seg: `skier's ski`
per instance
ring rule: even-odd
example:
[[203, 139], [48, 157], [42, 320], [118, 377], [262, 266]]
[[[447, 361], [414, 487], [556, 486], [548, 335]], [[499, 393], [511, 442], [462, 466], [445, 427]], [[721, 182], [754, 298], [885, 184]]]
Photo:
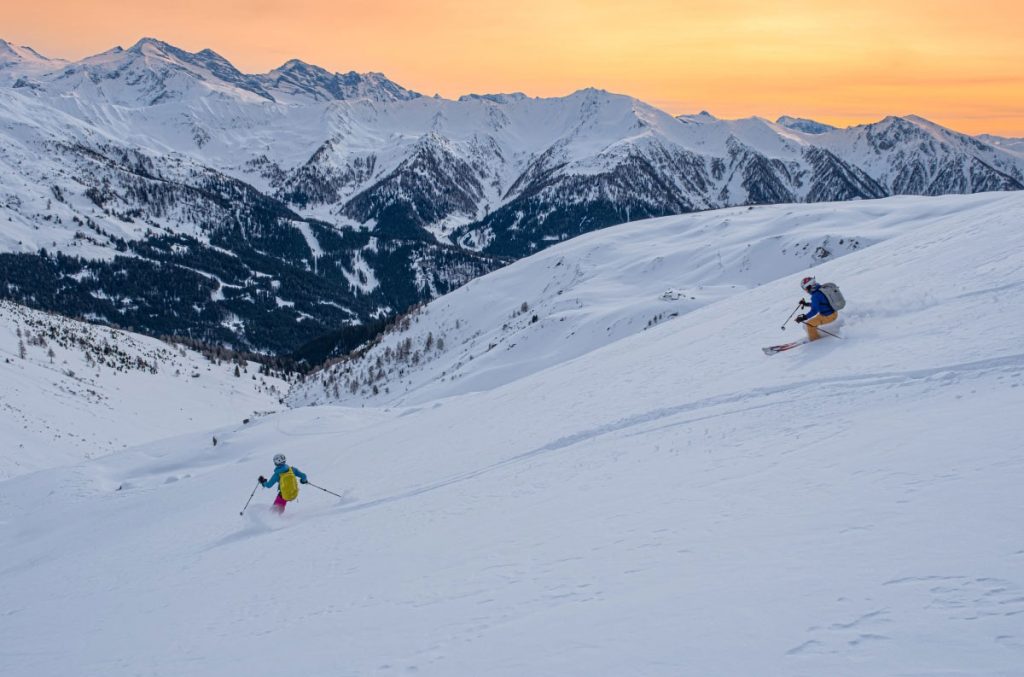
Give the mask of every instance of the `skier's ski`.
[[778, 345], [761, 348], [765, 354], [770, 356], [780, 352], [786, 351], [809, 342], [809, 339], [805, 338], [793, 341], [794, 342]]

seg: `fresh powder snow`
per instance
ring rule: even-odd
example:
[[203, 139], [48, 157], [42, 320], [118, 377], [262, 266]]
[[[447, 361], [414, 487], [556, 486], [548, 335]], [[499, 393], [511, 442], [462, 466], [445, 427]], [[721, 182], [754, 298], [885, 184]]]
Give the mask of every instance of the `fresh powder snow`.
[[[0, 484], [0, 539], [4, 544], [0, 653], [4, 675], [489, 675], [1021, 675], [1024, 662], [1024, 457], [1020, 452], [1020, 412], [1024, 410], [1023, 195], [989, 194], [970, 197], [889, 199], [854, 205], [789, 206], [654, 222], [649, 232], [630, 223], [557, 246], [436, 301], [408, 321], [418, 340], [433, 322], [465, 321], [469, 334], [449, 334], [443, 357], [505, 331], [505, 343], [468, 364], [453, 383], [418, 368], [408, 395], [302, 407], [217, 429], [218, 446], [198, 430], [82, 463], [19, 476]], [[800, 335], [778, 327], [800, 297], [798, 280], [808, 272], [840, 284], [848, 301], [842, 339], [828, 338], [767, 359], [759, 347]], [[342, 500], [307, 485], [282, 517], [269, 512], [274, 492], [255, 487], [278, 452]], [[804, 251], [825, 238], [856, 238], [865, 244], [817, 261]], [[510, 351], [511, 332], [494, 327], [499, 322], [557, 326], [558, 335], [516, 325], [526, 348]], [[568, 350], [555, 347], [575, 330], [589, 337]], [[563, 306], [543, 294], [547, 284], [565, 289]], [[635, 327], [606, 333], [610, 321], [629, 318]], [[299, 391], [310, 404], [332, 399]], [[646, 326], [656, 308], [665, 317]]]

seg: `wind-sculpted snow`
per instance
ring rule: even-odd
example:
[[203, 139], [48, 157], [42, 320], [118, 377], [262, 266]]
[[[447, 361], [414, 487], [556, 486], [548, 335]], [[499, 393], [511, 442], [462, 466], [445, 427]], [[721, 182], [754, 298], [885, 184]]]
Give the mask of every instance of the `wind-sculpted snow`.
[[[206, 431], [73, 466], [0, 483], [5, 591], [0, 636], [5, 675], [277, 675], [283, 668], [267, 646], [284, 647], [287, 671], [305, 675], [650, 675], [1015, 675], [1024, 661], [1021, 627], [1024, 599], [1019, 411], [1024, 404], [1022, 196], [989, 195], [731, 210], [699, 225], [710, 252], [692, 263], [710, 280], [734, 277], [746, 232], [752, 253], [746, 279], [762, 286], [719, 293], [716, 301], [583, 353], [565, 354], [493, 387], [397, 407], [306, 407], [219, 429], [216, 448]], [[448, 302], [528, 324], [534, 311], [501, 308], [517, 282], [526, 291], [563, 287], [561, 315], [533, 323], [606, 329], [586, 316], [648, 298], [673, 272], [684, 278], [682, 218], [647, 223], [660, 237], [645, 240], [635, 226], [594, 233], [471, 283]], [[790, 253], [792, 268], [769, 256], [778, 222], [790, 223], [786, 249], [839, 230], [883, 240], [810, 269], [818, 278], [838, 281], [848, 299], [842, 334], [766, 359], [759, 347], [777, 341], [811, 259]], [[341, 500], [307, 485], [281, 518], [268, 511], [274, 494], [254, 484], [281, 452], [314, 482], [345, 497]], [[560, 351], [563, 335], [524, 337], [533, 356]], [[477, 355], [464, 377], [481, 381], [500, 364]], [[679, 283], [663, 306], [669, 311], [700, 291]], [[431, 308], [413, 327], [437, 319]], [[517, 359], [501, 346], [504, 365]], [[256, 489], [244, 518], [237, 514]]]

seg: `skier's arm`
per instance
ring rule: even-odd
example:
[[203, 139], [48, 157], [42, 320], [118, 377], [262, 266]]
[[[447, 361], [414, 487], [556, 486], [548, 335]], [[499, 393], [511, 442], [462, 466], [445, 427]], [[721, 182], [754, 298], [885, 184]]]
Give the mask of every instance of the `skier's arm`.
[[302, 483], [307, 483], [308, 479], [306, 475], [296, 467], [292, 466], [292, 470]]
[[276, 468], [275, 471], [271, 478], [266, 482], [262, 485], [266, 488], [271, 488], [279, 481], [280, 473]]

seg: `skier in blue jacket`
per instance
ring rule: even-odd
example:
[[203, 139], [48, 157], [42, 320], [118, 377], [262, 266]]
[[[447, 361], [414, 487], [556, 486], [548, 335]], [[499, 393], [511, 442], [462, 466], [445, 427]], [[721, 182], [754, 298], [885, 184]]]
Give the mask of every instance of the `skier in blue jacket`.
[[279, 453], [274, 456], [275, 471], [269, 480], [261, 475], [257, 480], [266, 488], [272, 488], [275, 484], [279, 484], [279, 491], [272, 508], [283, 514], [288, 501], [296, 499], [298, 493], [298, 487], [294, 485], [294, 477], [302, 484], [306, 484], [308, 480], [307, 476], [297, 468], [287, 465], [285, 455]]
[[821, 291], [820, 286], [813, 277], [805, 277], [801, 282], [801, 286], [810, 296], [810, 303], [801, 299], [800, 305], [804, 307], [810, 306], [811, 312], [799, 315], [795, 318], [798, 323], [802, 323], [805, 327], [809, 341], [814, 341], [821, 338], [818, 326], [834, 322], [838, 317], [838, 313], [831, 305], [825, 294]]

